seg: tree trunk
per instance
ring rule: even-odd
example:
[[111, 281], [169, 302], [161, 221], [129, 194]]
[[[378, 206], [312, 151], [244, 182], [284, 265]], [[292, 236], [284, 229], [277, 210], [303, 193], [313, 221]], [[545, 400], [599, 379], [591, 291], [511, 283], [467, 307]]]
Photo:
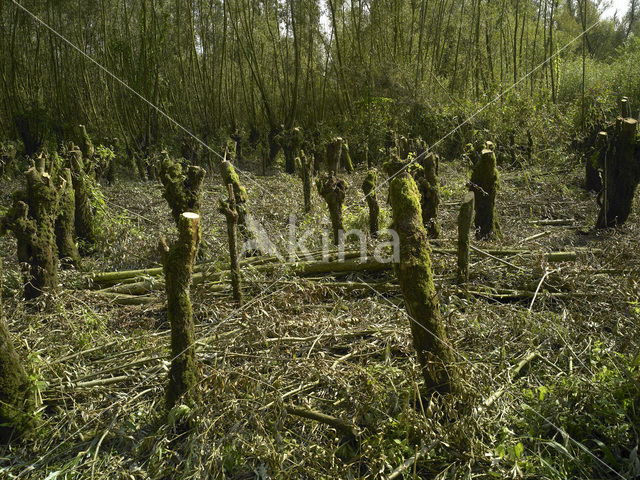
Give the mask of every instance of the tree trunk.
[[[15, 350], [3, 314], [0, 295], [0, 444], [6, 444], [13, 438], [24, 434], [33, 428], [34, 423], [32, 415], [33, 405], [31, 399], [31, 387], [29, 379]], [[2, 289], [1, 271], [2, 267], [0, 259], [0, 293]]]
[[440, 234], [440, 226], [437, 218], [440, 201], [440, 187], [437, 175], [439, 158], [433, 152], [422, 156], [422, 158], [419, 162], [422, 168], [416, 174], [416, 181], [420, 193], [423, 222], [430, 238], [438, 238]]
[[81, 258], [74, 240], [75, 226], [75, 194], [73, 189], [70, 169], [66, 168], [61, 178], [63, 183], [60, 189], [60, 198], [59, 207], [55, 224], [55, 234], [58, 253], [58, 256], [63, 266], [73, 266], [77, 268], [80, 266]]
[[200, 167], [196, 166], [189, 166], [185, 175], [180, 163], [173, 161], [167, 153], [160, 166], [160, 178], [164, 188], [164, 197], [167, 201], [171, 209], [173, 217], [177, 225], [183, 212], [188, 212], [199, 214], [201, 205], [203, 184], [206, 171]]
[[232, 184], [227, 184], [228, 194], [228, 201], [220, 201], [220, 212], [225, 215], [227, 227], [230, 257], [230, 266], [231, 280], [234, 299], [239, 308], [242, 304], [242, 299], [241, 276], [238, 257], [238, 240], [237, 236], [238, 214], [236, 210], [236, 203]]
[[496, 197], [499, 186], [499, 177], [496, 165], [496, 158], [493, 150], [489, 148], [484, 148], [480, 158], [474, 167], [471, 179], [470, 190], [475, 193], [475, 224], [478, 238], [488, 238], [495, 234], [500, 235], [500, 228], [495, 208]]
[[342, 153], [343, 139], [339, 137], [335, 137], [327, 144], [326, 151], [326, 157], [327, 169], [329, 173], [337, 174], [340, 166], [341, 154]]
[[371, 237], [373, 238], [377, 238], [379, 229], [379, 216], [380, 208], [377, 200], [376, 193], [378, 178], [378, 172], [374, 169], [370, 169], [363, 183], [362, 187], [369, 210], [369, 221]]
[[253, 235], [247, 225], [248, 209], [247, 207], [248, 197], [246, 189], [241, 185], [239, 177], [231, 163], [226, 161], [219, 164], [220, 173], [222, 178], [222, 182], [225, 187], [230, 184], [233, 185], [234, 196], [237, 214], [238, 214], [238, 227], [240, 232], [245, 240], [249, 240], [253, 239]]
[[313, 157], [307, 157], [302, 151], [301, 156], [301, 160], [303, 183], [304, 207], [305, 213], [310, 213], [312, 209], [311, 198], [313, 175], [314, 160]]
[[464, 198], [460, 210], [458, 218], [458, 245], [457, 268], [457, 283], [461, 285], [467, 283], [469, 278], [470, 239], [471, 228], [473, 223], [474, 209], [474, 192], [468, 192]]
[[179, 237], [170, 248], [163, 242], [163, 262], [166, 286], [168, 319], [171, 327], [171, 364], [169, 376], [169, 382], [166, 393], [166, 405], [170, 409], [180, 400], [191, 403], [197, 398], [195, 390], [199, 375], [196, 363], [195, 338], [193, 315], [190, 297], [190, 286], [194, 260], [197, 254], [200, 225], [200, 216], [190, 212], [185, 212], [179, 217], [178, 224]]
[[640, 161], [639, 163], [640, 150], [636, 140], [637, 120], [630, 118], [619, 118], [616, 126], [615, 151], [607, 156], [605, 166], [604, 197], [601, 205], [601, 209], [596, 224], [596, 228], [604, 228], [622, 225], [628, 218], [631, 212], [635, 190], [640, 179]]
[[434, 285], [430, 257], [430, 249], [426, 230], [423, 224], [419, 193], [416, 184], [411, 175], [401, 169], [405, 163], [393, 160], [384, 165], [389, 176], [397, 175], [390, 181], [389, 196], [393, 214], [393, 227], [398, 234], [400, 243], [400, 261], [395, 268], [409, 316], [414, 345], [424, 378], [427, 392], [435, 392], [446, 393], [451, 391], [454, 377], [453, 366], [453, 355], [440, 314], [439, 304]]
[[80, 247], [85, 252], [91, 251], [98, 243], [99, 229], [95, 215], [91, 205], [91, 184], [92, 180], [86, 171], [81, 151], [77, 149], [70, 151], [71, 159], [70, 157], [74, 193], [75, 197], [75, 230], [78, 238], [81, 242]]
[[344, 180], [340, 179], [332, 172], [320, 176], [317, 181], [317, 186], [319, 194], [325, 199], [329, 210], [332, 225], [334, 244], [339, 245], [341, 240], [343, 229], [343, 206], [346, 194], [347, 184]]

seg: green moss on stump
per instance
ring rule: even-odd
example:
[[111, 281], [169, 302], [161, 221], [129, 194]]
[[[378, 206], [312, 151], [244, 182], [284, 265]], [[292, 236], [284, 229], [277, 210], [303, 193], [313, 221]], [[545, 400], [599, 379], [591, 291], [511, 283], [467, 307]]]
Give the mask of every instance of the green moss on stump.
[[496, 159], [491, 142], [487, 142], [488, 148], [483, 149], [480, 157], [475, 165], [471, 176], [470, 189], [475, 195], [475, 226], [477, 230], [476, 234], [479, 239], [488, 238], [494, 235], [500, 236], [500, 227], [496, 210], [496, 198], [499, 187], [499, 175], [496, 166]]
[[80, 254], [74, 240], [75, 228], [75, 194], [72, 185], [72, 181], [70, 169], [65, 169], [64, 173], [61, 177], [61, 182], [59, 207], [55, 224], [55, 233], [58, 255], [63, 265], [67, 265], [79, 267], [81, 262]]
[[385, 164], [385, 170], [389, 176], [394, 176], [390, 182], [389, 198], [393, 212], [393, 227], [398, 234], [400, 243], [400, 260], [395, 269], [401, 288], [410, 320], [413, 342], [425, 381], [425, 387], [428, 393], [435, 392], [446, 393], [452, 391], [454, 382], [453, 354], [449, 345], [444, 325], [441, 318], [439, 304], [434, 285], [427, 232], [423, 224], [419, 193], [416, 183], [406, 170], [402, 171], [403, 163], [395, 158]]
[[167, 299], [167, 313], [171, 328], [171, 363], [168, 386], [166, 392], [166, 405], [170, 410], [179, 400], [191, 405], [198, 397], [195, 389], [199, 376], [196, 360], [195, 341], [195, 333], [192, 306], [190, 298], [190, 287], [194, 261], [197, 253], [200, 227], [199, 217], [196, 213], [185, 212], [178, 218], [178, 240], [170, 247], [162, 244], [164, 270]]
[[438, 170], [439, 160], [438, 156], [432, 153], [428, 153], [421, 156], [418, 162], [421, 168], [415, 170], [414, 176], [420, 193], [422, 214], [423, 222], [430, 238], [438, 238], [440, 234], [440, 226], [437, 218], [440, 202], [440, 187], [437, 174]]
[[90, 174], [87, 173], [85, 163], [83, 159], [82, 152], [76, 148], [70, 152], [70, 157], [72, 180], [75, 198], [75, 229], [78, 239], [81, 240], [81, 249], [86, 252], [91, 251], [96, 246], [99, 241], [99, 226], [97, 218], [91, 204], [91, 191], [93, 180]]
[[249, 213], [247, 204], [248, 200], [248, 195], [246, 189], [240, 182], [239, 176], [230, 162], [225, 161], [219, 164], [219, 168], [222, 179], [222, 183], [225, 188], [230, 184], [233, 186], [234, 198], [235, 198], [236, 210], [238, 214], [238, 228], [245, 240], [249, 240], [253, 238], [252, 232], [249, 229], [247, 223], [247, 218]]
[[189, 166], [185, 175], [181, 163], [172, 160], [166, 153], [160, 165], [160, 178], [164, 188], [163, 196], [168, 203], [171, 210], [172, 216], [177, 225], [182, 213], [187, 212], [191, 212], [199, 214], [202, 200], [202, 192], [205, 174], [205, 170], [197, 166]]

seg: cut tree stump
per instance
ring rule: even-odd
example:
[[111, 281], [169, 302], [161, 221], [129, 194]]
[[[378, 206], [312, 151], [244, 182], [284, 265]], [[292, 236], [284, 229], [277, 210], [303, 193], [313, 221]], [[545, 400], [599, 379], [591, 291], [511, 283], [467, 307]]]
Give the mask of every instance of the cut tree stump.
[[458, 245], [457, 268], [457, 284], [464, 284], [468, 282], [469, 278], [470, 239], [474, 213], [474, 192], [469, 192], [464, 196], [458, 217]]
[[438, 392], [447, 393], [451, 391], [455, 382], [455, 375], [453, 369], [453, 355], [440, 314], [439, 304], [434, 284], [430, 256], [430, 250], [427, 233], [422, 221], [419, 192], [414, 180], [404, 167], [406, 164], [395, 158], [385, 164], [386, 173], [392, 178], [389, 188], [389, 197], [393, 213], [393, 227], [398, 234], [400, 243], [400, 261], [395, 268], [409, 316], [413, 342], [425, 382], [425, 387], [428, 393]]
[[[32, 414], [34, 406], [31, 397], [31, 384], [11, 340], [9, 331], [3, 315], [0, 295], [0, 444], [7, 444], [12, 438], [21, 436], [33, 429], [35, 423]], [[2, 282], [1, 277], [2, 263], [0, 258], [0, 293], [2, 289]]]
[[238, 214], [236, 209], [233, 185], [229, 184], [227, 187], [228, 191], [228, 199], [225, 201], [220, 200], [220, 211], [226, 218], [230, 257], [230, 268], [232, 289], [235, 302], [238, 307], [242, 305], [241, 271], [240, 270], [238, 256], [238, 237], [237, 233], [238, 221]]
[[334, 245], [340, 245], [342, 234], [344, 229], [343, 224], [343, 206], [346, 196], [347, 182], [339, 178], [332, 172], [321, 175], [317, 180], [317, 188], [319, 193], [324, 199], [327, 204], [329, 210], [333, 234]]
[[626, 222], [631, 212], [634, 194], [640, 178], [640, 147], [636, 140], [637, 120], [630, 118], [619, 118], [616, 125], [614, 145], [615, 150], [607, 156], [604, 171], [604, 188], [601, 203], [601, 208], [596, 223], [596, 228], [600, 229], [622, 225]]
[[194, 402], [197, 397], [195, 389], [199, 376], [196, 360], [195, 343], [195, 333], [190, 293], [191, 276], [199, 242], [200, 215], [190, 212], [184, 212], [178, 219], [178, 238], [172, 246], [168, 247], [165, 241], [161, 241], [166, 286], [168, 318], [171, 326], [171, 363], [168, 386], [166, 392], [166, 405], [169, 410], [180, 400], [188, 404]]
[[482, 152], [480, 158], [474, 167], [470, 184], [471, 191], [475, 193], [475, 226], [477, 230], [477, 238], [482, 239], [488, 238], [494, 235], [500, 235], [500, 228], [495, 204], [496, 202], [497, 191], [499, 188], [499, 177], [496, 165], [496, 159], [491, 142], [486, 142], [489, 148], [485, 148]]

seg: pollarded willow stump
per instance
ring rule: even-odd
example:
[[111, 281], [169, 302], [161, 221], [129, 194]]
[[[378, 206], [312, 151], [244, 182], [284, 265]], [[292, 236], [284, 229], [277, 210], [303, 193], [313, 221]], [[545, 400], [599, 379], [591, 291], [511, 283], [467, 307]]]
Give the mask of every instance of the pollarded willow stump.
[[490, 237], [494, 235], [500, 235], [500, 229], [496, 207], [496, 198], [499, 187], [499, 175], [496, 166], [496, 159], [492, 143], [487, 141], [487, 148], [483, 149], [479, 160], [475, 165], [471, 176], [470, 187], [471, 191], [475, 193], [475, 226], [477, 231], [476, 236], [481, 239]]
[[233, 189], [236, 208], [238, 215], [238, 228], [242, 236], [246, 240], [253, 240], [253, 235], [247, 223], [249, 213], [247, 204], [248, 200], [248, 195], [246, 189], [240, 182], [239, 176], [230, 162], [226, 161], [219, 164], [219, 168], [222, 179], [222, 182], [225, 188], [229, 184], [233, 185]]
[[337, 177], [334, 173], [330, 172], [319, 177], [316, 182], [318, 192], [324, 199], [327, 204], [329, 210], [332, 227], [334, 244], [340, 245], [344, 229], [343, 224], [343, 207], [346, 195], [347, 186], [347, 182]]
[[25, 173], [26, 181], [26, 191], [15, 192], [13, 205], [0, 222], [0, 235], [10, 230], [17, 239], [18, 249], [18, 259], [24, 267], [24, 295], [27, 300], [34, 299], [45, 293], [52, 293], [57, 290], [58, 282], [58, 276], [55, 233], [54, 226], [58, 208], [59, 198], [58, 192], [51, 178], [47, 173], [41, 174], [36, 168], [32, 167]]
[[369, 221], [370, 233], [372, 238], [377, 238], [379, 229], [379, 218], [380, 208], [377, 200], [376, 193], [378, 178], [378, 172], [374, 169], [370, 169], [362, 185], [362, 189], [365, 195], [365, 199], [368, 205], [369, 211]]
[[230, 257], [230, 268], [232, 289], [235, 302], [238, 307], [242, 305], [241, 273], [239, 264], [238, 243], [238, 213], [236, 207], [235, 197], [232, 184], [227, 185], [228, 195], [228, 199], [225, 201], [221, 200], [219, 210], [224, 215], [226, 220]]
[[192, 306], [190, 298], [190, 287], [194, 261], [198, 250], [200, 226], [200, 215], [190, 212], [183, 212], [178, 219], [178, 238], [169, 248], [164, 240], [161, 243], [167, 299], [167, 313], [171, 328], [171, 363], [168, 386], [166, 392], [166, 405], [169, 410], [180, 400], [188, 404], [196, 401], [197, 395], [195, 390], [199, 377], [196, 358], [195, 343], [195, 333]]
[[396, 148], [398, 157], [403, 160], [407, 159], [410, 153], [410, 143], [409, 139], [402, 135], [396, 138]]
[[314, 161], [313, 156], [307, 157], [303, 151], [301, 151], [301, 158], [300, 156], [303, 185], [304, 207], [305, 213], [310, 213], [312, 209], [311, 196], [314, 171]]
[[585, 186], [588, 191], [600, 192], [602, 189], [602, 180], [601, 173], [603, 169], [609, 149], [608, 135], [606, 131], [602, 131], [598, 134], [594, 151], [587, 158], [585, 164]]
[[178, 223], [181, 215], [185, 212], [191, 212], [199, 214], [201, 206], [203, 185], [206, 172], [201, 167], [195, 166], [189, 166], [185, 175], [181, 164], [172, 160], [167, 154], [161, 162], [160, 169], [160, 178], [164, 188], [163, 196], [168, 203], [175, 222]]
[[[12, 342], [8, 328], [4, 319], [0, 294], [0, 444], [6, 444], [13, 438], [24, 435], [34, 427], [33, 404], [31, 397], [31, 384]], [[1, 278], [2, 264], [0, 258], [0, 293], [2, 289], [2, 282]]]
[[461, 285], [467, 283], [469, 278], [470, 241], [471, 231], [474, 214], [474, 193], [470, 192], [465, 195], [458, 216], [458, 232], [457, 275], [457, 283]]
[[91, 190], [94, 185], [91, 175], [87, 173], [81, 150], [76, 148], [70, 152], [70, 160], [73, 186], [75, 198], [75, 231], [80, 243], [81, 250], [85, 252], [91, 251], [99, 243], [100, 229], [98, 220], [91, 203]]
[[326, 147], [326, 153], [325, 158], [327, 165], [327, 169], [329, 173], [337, 174], [340, 167], [340, 163], [342, 154], [342, 150], [344, 141], [341, 137], [335, 137], [329, 141]]
[[420, 168], [416, 169], [414, 175], [420, 193], [423, 222], [430, 238], [438, 238], [440, 234], [440, 226], [437, 218], [440, 202], [440, 187], [438, 177], [438, 170], [439, 160], [438, 156], [431, 152], [427, 153], [423, 153], [418, 162]]
[[301, 130], [298, 126], [293, 128], [283, 130], [276, 138], [283, 151], [285, 159], [285, 169], [286, 173], [293, 174], [295, 173], [295, 157], [297, 156], [303, 140], [303, 135]]
[[389, 196], [393, 214], [393, 227], [399, 236], [400, 260], [395, 268], [409, 316], [414, 346], [425, 382], [425, 387], [428, 393], [438, 392], [445, 393], [452, 391], [455, 377], [453, 370], [453, 353], [448, 341], [444, 325], [440, 313], [439, 304], [434, 285], [427, 232], [423, 224], [419, 193], [414, 179], [404, 168], [407, 164], [395, 158], [385, 164], [386, 173], [392, 178], [389, 188]]
[[75, 229], [75, 194], [73, 189], [70, 169], [65, 169], [63, 173], [60, 177], [61, 183], [59, 190], [60, 199], [57, 217], [55, 221], [55, 234], [58, 256], [63, 266], [73, 266], [77, 268], [80, 266], [81, 258], [74, 239]]
[[596, 228], [604, 228], [622, 225], [628, 218], [631, 212], [634, 194], [640, 178], [640, 147], [636, 140], [637, 120], [630, 118], [619, 118], [616, 125], [614, 142], [615, 151], [607, 155], [604, 170], [605, 182], [600, 211], [596, 224]]

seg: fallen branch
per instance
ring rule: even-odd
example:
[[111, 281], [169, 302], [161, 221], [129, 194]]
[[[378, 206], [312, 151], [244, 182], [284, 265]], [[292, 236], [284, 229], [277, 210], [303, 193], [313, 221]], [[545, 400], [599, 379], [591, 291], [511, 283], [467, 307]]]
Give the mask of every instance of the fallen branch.
[[291, 405], [286, 405], [285, 408], [287, 413], [304, 418], [320, 422], [330, 426], [341, 432], [352, 441], [356, 441], [359, 436], [359, 431], [356, 425], [348, 421], [319, 412], [305, 408], [301, 408]]

